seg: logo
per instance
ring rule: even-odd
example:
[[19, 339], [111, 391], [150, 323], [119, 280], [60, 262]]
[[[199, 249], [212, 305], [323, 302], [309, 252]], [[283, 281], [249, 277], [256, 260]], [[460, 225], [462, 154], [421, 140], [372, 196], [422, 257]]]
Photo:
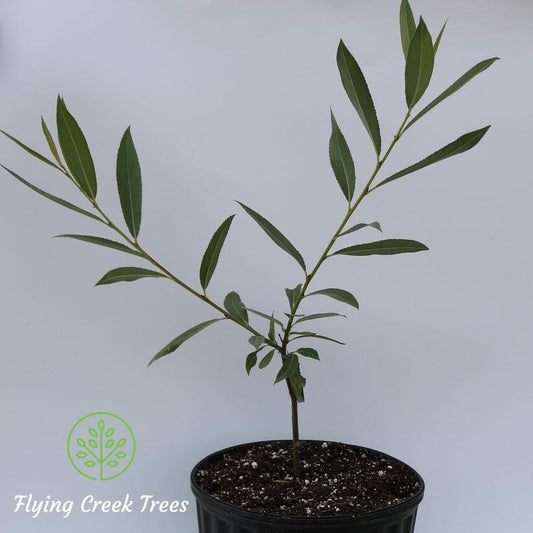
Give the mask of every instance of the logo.
[[93, 412], [78, 420], [70, 430], [67, 441], [68, 456], [72, 465], [80, 474], [89, 479], [94, 480], [107, 481], [118, 477], [128, 470], [134, 459], [136, 448], [136, 444], [134, 434], [127, 422], [117, 415], [107, 412]]

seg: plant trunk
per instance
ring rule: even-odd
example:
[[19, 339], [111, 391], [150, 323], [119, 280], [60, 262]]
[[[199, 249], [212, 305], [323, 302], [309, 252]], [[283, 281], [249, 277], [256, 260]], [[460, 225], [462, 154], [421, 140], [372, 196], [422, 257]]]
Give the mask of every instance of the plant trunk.
[[293, 447], [293, 474], [294, 480], [298, 479], [300, 475], [301, 466], [300, 462], [299, 435], [298, 408], [298, 400], [290, 385], [289, 381], [287, 379], [287, 383], [291, 400], [292, 435]]

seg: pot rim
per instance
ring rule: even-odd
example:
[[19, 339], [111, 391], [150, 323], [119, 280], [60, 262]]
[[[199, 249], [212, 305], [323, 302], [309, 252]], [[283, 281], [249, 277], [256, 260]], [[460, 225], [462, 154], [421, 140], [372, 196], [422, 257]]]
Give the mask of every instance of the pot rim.
[[[317, 517], [309, 516], [286, 516], [274, 513], [263, 513], [244, 509], [236, 505], [225, 502], [214, 497], [199, 487], [196, 481], [196, 475], [206, 462], [215, 457], [241, 448], [245, 448], [254, 445], [278, 442], [293, 442], [288, 439], [269, 439], [271, 440], [256, 441], [230, 446], [212, 453], [200, 460], [192, 469], [190, 479], [192, 491], [197, 499], [201, 499], [202, 503], [216, 508], [220, 512], [230, 515], [237, 514], [241, 517], [254, 521], [274, 521], [298, 523], [304, 524], [319, 523], [326, 525], [343, 524], [348, 522], [355, 523], [367, 523], [381, 520], [393, 514], [398, 514], [410, 510], [418, 505], [423, 497], [425, 489], [425, 483], [417, 471], [402, 461], [384, 452], [363, 446], [341, 443], [351, 447], [377, 453], [401, 463], [414, 472], [420, 484], [420, 489], [416, 494], [397, 504], [359, 515], [348, 515]], [[301, 439], [308, 442], [339, 442], [317, 439]]]

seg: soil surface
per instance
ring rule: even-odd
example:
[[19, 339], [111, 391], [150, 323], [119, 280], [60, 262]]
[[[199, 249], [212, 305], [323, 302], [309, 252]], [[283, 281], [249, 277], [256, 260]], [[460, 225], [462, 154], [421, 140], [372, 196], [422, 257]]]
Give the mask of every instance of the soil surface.
[[240, 448], [216, 457], [204, 463], [197, 473], [196, 480], [199, 487], [212, 496], [222, 501], [250, 511], [296, 517], [301, 516], [315, 517], [334, 516], [356, 516], [398, 504], [418, 493], [422, 488], [419, 476], [407, 465], [377, 452], [340, 443], [330, 442], [300, 441], [301, 475], [295, 482], [292, 475], [292, 443], [287, 441], [274, 441]]

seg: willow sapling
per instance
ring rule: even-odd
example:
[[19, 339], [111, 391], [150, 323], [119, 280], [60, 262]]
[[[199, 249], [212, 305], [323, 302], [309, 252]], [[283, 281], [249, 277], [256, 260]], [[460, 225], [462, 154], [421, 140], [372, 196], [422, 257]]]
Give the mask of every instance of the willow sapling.
[[[3, 133], [27, 152], [64, 175], [88, 203], [88, 209], [82, 208], [37, 187], [3, 165], [5, 170], [22, 183], [52, 201], [102, 224], [120, 237], [120, 241], [93, 235], [64, 234], [57, 237], [74, 239], [114, 249], [145, 261], [150, 268], [135, 266], [122, 266], [107, 272], [95, 285], [104, 285], [150, 277], [164, 278], [176, 284], [212, 308], [215, 317], [189, 328], [168, 343], [151, 358], [149, 365], [175, 351], [188, 339], [215, 323], [221, 321], [231, 322], [246, 331], [253, 349], [245, 358], [245, 368], [248, 375], [255, 366], [263, 370], [277, 360], [279, 366], [274, 383], [285, 382], [291, 405], [293, 452], [293, 473], [295, 480], [300, 474], [298, 404], [304, 401], [305, 377], [301, 374], [301, 358], [320, 360], [316, 348], [301, 345], [301, 341], [322, 340], [344, 344], [308, 328], [311, 321], [344, 315], [332, 312], [307, 314], [300, 311], [304, 300], [312, 296], [328, 297], [358, 309], [359, 305], [354, 295], [345, 289], [329, 288], [310, 289], [322, 265], [332, 257], [344, 256], [392, 255], [428, 250], [424, 244], [411, 239], [388, 239], [337, 246], [339, 240], [349, 241], [355, 233], [366, 228], [382, 232], [379, 222], [349, 224], [362, 201], [383, 186], [420, 169], [471, 149], [479, 143], [490, 126], [466, 133], [423, 159], [384, 178], [378, 176], [396, 145], [409, 129], [436, 106], [490, 66], [498, 58], [492, 58], [479, 62], [416, 113], [415, 109], [430, 85], [436, 56], [445, 28], [433, 39], [422, 17], [416, 23], [408, 0], [403, 0], [400, 9], [400, 33], [405, 62], [405, 92], [406, 108], [397, 130], [389, 144], [383, 150], [381, 132], [375, 107], [367, 83], [359, 65], [342, 40], [338, 45], [336, 58], [341, 80], [347, 95], [369, 136], [375, 152], [374, 168], [357, 193], [355, 167], [350, 149], [333, 112], [330, 113], [331, 127], [329, 154], [332, 169], [345, 200], [345, 212], [318, 259], [309, 267], [300, 252], [273, 224], [249, 206], [239, 202], [239, 207], [256, 222], [272, 241], [294, 259], [302, 269], [302, 282], [295, 287], [285, 289], [289, 312], [278, 315], [257, 310], [246, 305], [236, 291], [229, 292], [222, 303], [215, 302], [207, 293], [235, 214], [226, 218], [214, 233], [201, 260], [199, 274], [199, 287], [194, 286], [162, 265], [139, 241], [142, 213], [142, 191], [141, 170], [130, 128], [126, 129], [119, 146], [116, 167], [118, 193], [126, 229], [122, 227], [109, 216], [97, 199], [97, 178], [94, 164], [85, 136], [60, 95], [56, 100], [57, 143], [43, 118], [42, 131], [51, 154], [51, 158], [37, 152], [7, 133]], [[251, 314], [261, 319], [261, 327], [252, 324]]]

